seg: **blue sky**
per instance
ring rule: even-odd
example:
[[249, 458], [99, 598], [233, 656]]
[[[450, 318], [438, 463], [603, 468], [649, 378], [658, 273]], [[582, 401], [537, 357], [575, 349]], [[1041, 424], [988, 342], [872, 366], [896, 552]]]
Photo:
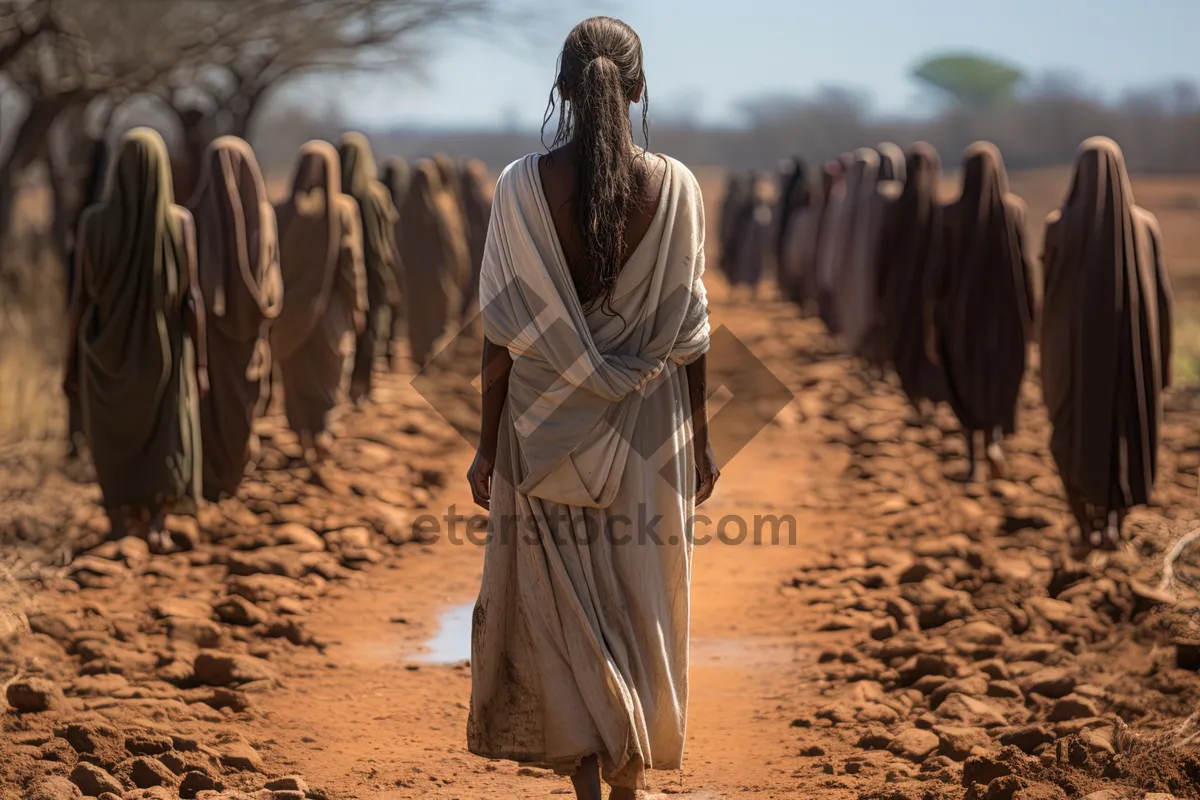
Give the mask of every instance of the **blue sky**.
[[1034, 75], [1050, 70], [1070, 72], [1094, 90], [1110, 97], [1129, 87], [1177, 77], [1200, 81], [1200, 57], [1195, 38], [1200, 28], [1200, 0], [790, 0], [609, 0], [603, 3], [547, 0], [546, 7], [555, 7], [523, 41], [499, 41], [499, 37], [445, 36], [423, 79], [384, 73], [336, 81], [336, 95], [346, 115], [362, 126], [408, 125], [492, 127], [505, 123], [523, 127], [540, 124], [562, 39], [573, 23], [593, 13], [609, 13], [630, 23], [643, 38], [652, 112], [685, 113], [708, 123], [736, 122], [740, 100], [757, 95], [806, 93], [824, 85], [845, 85], [865, 90], [881, 111], [922, 109], [922, 95], [907, 73], [922, 56], [934, 51], [968, 49], [1003, 57]]

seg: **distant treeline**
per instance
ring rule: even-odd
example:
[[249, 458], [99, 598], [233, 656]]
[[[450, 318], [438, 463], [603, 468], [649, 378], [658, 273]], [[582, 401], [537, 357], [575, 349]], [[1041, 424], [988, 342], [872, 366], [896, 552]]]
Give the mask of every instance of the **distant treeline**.
[[[1129, 93], [1116, 103], [1098, 100], [1064, 82], [1046, 80], [1015, 98], [987, 111], [949, 110], [927, 119], [888, 118], [872, 113], [862, 96], [848, 90], [830, 89], [805, 98], [785, 97], [762, 99], [746, 104], [749, 123], [741, 127], [713, 128], [656, 119], [651, 106], [651, 147], [690, 164], [769, 169], [783, 156], [797, 154], [813, 162], [830, 158], [847, 149], [888, 141], [904, 144], [921, 139], [935, 145], [951, 169], [964, 148], [974, 140], [987, 139], [999, 145], [1011, 170], [1069, 163], [1079, 143], [1089, 136], [1105, 134], [1121, 143], [1132, 171], [1144, 173], [1200, 172], [1200, 92], [1195, 85], [1182, 82]], [[479, 156], [494, 170], [527, 153], [542, 150], [538, 131], [369, 131], [374, 147], [382, 154], [417, 157], [438, 151]], [[290, 107], [264, 116], [254, 137], [269, 169], [286, 171], [299, 143], [311, 136], [327, 136], [341, 127], [337, 120], [316, 117]]]

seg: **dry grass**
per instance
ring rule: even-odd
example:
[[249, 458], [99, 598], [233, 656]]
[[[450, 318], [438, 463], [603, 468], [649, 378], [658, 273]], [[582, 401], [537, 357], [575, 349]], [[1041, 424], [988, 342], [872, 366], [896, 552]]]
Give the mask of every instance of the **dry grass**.
[[[49, 253], [44, 230], [48, 212], [46, 192], [32, 189], [23, 200], [19, 215], [27, 230], [14, 250], [0, 257], [0, 448], [17, 441], [63, 438], [67, 414], [59, 389], [64, 344], [65, 308], [62, 266]], [[1175, 376], [1177, 384], [1200, 384], [1200, 177], [1155, 176], [1134, 178], [1134, 187], [1139, 203], [1158, 216], [1163, 230], [1167, 259], [1177, 299]], [[1029, 243], [1033, 253], [1039, 253], [1043, 236], [1041, 220], [1061, 202], [1069, 177], [1068, 167], [1015, 172], [1010, 177], [1013, 191], [1024, 198], [1029, 208]], [[702, 186], [710, 220], [714, 220], [721, 201], [724, 169], [716, 167], [701, 167], [694, 170]], [[706, 252], [711, 265], [715, 266], [718, 250], [714, 226], [709, 224]], [[270, 176], [271, 196], [280, 197], [286, 190], [287, 176]], [[956, 191], [953, 176], [948, 176], [943, 189], [951, 196]]]

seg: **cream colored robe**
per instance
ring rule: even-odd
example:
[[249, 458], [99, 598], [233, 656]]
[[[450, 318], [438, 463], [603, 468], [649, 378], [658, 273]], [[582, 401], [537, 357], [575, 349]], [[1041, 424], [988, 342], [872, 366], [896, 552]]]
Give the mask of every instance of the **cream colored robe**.
[[[489, 533], [481, 591], [473, 614], [472, 663], [473, 687], [467, 738], [471, 752], [572, 772], [581, 759], [598, 753], [605, 779], [615, 786], [640, 787], [645, 769], [676, 769], [681, 765], [686, 721], [691, 530], [696, 480], [685, 365], [708, 350], [709, 330], [703, 272], [704, 217], [700, 188], [685, 166], [668, 158], [668, 176], [652, 226], [623, 269], [611, 304], [622, 318], [581, 309], [541, 186], [536, 155], [509, 166], [497, 186], [479, 288], [486, 337], [508, 348], [514, 359], [492, 486]], [[658, 518], [654, 527], [637, 523]]]

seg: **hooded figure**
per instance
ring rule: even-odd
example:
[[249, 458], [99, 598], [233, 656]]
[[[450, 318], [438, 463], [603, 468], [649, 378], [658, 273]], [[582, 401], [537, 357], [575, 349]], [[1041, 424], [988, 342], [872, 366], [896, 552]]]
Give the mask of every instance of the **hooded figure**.
[[755, 293], [763, 275], [767, 260], [772, 257], [774, 246], [772, 238], [774, 210], [764, 191], [757, 175], [751, 173], [748, 177], [750, 192], [738, 210], [735, 226], [736, 231], [733, 255], [729, 276], [731, 287], [746, 286], [751, 294]]
[[788, 230], [795, 218], [810, 203], [811, 193], [808, 184], [808, 175], [805, 163], [800, 158], [792, 158], [784, 161], [780, 166], [778, 172], [778, 194], [774, 216], [775, 228], [774, 255], [779, 285], [784, 294], [790, 296], [795, 294], [794, 289], [784, 288], [789, 282], [791, 277], [784, 274], [785, 249]]
[[211, 389], [200, 405], [204, 471], [203, 494], [210, 502], [235, 493], [258, 446], [251, 429], [254, 419], [261, 415], [270, 373], [269, 326], [282, 309], [283, 295], [275, 214], [253, 151], [245, 141], [228, 135], [212, 142], [202, 165], [199, 188], [189, 204], [196, 226], [199, 281], [208, 313], [207, 324], [208, 351], [214, 355], [209, 375]]
[[418, 371], [426, 365], [435, 346], [445, 335], [456, 314], [462, 307], [459, 277], [466, 264], [467, 255], [452, 196], [442, 187], [439, 170], [431, 160], [423, 160], [416, 165], [405, 205], [401, 212], [400, 244], [407, 278], [406, 315], [411, 356]]
[[327, 142], [311, 141], [302, 148], [288, 199], [277, 208], [280, 257], [285, 303], [271, 330], [271, 348], [282, 379], [286, 414], [290, 428], [300, 436], [307, 460], [313, 464], [327, 454], [326, 433], [329, 412], [335, 407], [344, 388], [349, 360], [353, 353], [355, 337], [365, 326], [367, 307], [367, 282], [364, 270], [358, 206], [351, 197], [342, 193], [338, 152]]
[[368, 309], [366, 327], [358, 334], [349, 398], [357, 404], [369, 398], [372, 385], [372, 370], [382, 342], [385, 347], [390, 344], [390, 310], [401, 302], [396, 278], [397, 246], [395, 241], [397, 213], [388, 190], [376, 178], [377, 168], [367, 139], [362, 133], [350, 132], [341, 137], [338, 149], [342, 179], [342, 192], [354, 199], [359, 211], [364, 267], [367, 283]]
[[491, 211], [491, 188], [489, 184], [486, 165], [477, 159], [467, 159], [459, 171], [459, 193], [468, 248], [470, 269], [460, 316], [464, 321], [470, 319], [472, 308], [477, 304], [479, 279]]
[[944, 258], [937, 259], [935, 332], [940, 361], [946, 376], [949, 401], [967, 437], [970, 478], [975, 477], [975, 435], [982, 432], [988, 440], [986, 453], [995, 475], [1003, 474], [1003, 437], [1015, 430], [1018, 395], [1024, 373], [1036, 306], [1034, 278], [1026, 259], [1024, 237], [1025, 203], [1008, 192], [1008, 181], [999, 150], [989, 142], [972, 144], [964, 154], [961, 197], [944, 210]]
[[1070, 190], [1063, 207], [1047, 217], [1043, 260], [1046, 278], [1041, 343], [1042, 390], [1053, 428], [1050, 447], [1086, 546], [1114, 546], [1119, 540], [1126, 509], [1149, 502], [1155, 479], [1162, 410], [1161, 391], [1170, 383], [1172, 300], [1156, 217], [1136, 206], [1120, 147], [1105, 137], [1085, 140], [1076, 159]]
[[191, 214], [174, 203], [169, 157], [159, 133], [139, 127], [122, 136], [102, 201], [83, 212], [77, 244], [76, 290], [68, 388], [78, 387], [83, 423], [114, 537], [132, 534], [145, 536], [153, 547], [166, 544], [162, 528], [164, 513], [195, 513], [200, 492], [201, 458], [198, 405], [200, 391], [207, 388], [202, 298], [196, 281], [195, 236]]
[[728, 176], [721, 211], [719, 237], [721, 252], [719, 265], [724, 276], [731, 282], [742, 230], [740, 226], [745, 217], [745, 211], [753, 196], [756, 179], [752, 173], [734, 172]]
[[405, 272], [403, 261], [400, 257], [400, 226], [399, 211], [404, 207], [411, 182], [412, 171], [408, 161], [398, 157], [391, 157], [385, 161], [380, 177], [380, 181], [388, 191], [397, 214], [395, 229], [395, 237], [397, 248], [395, 271], [399, 300], [391, 309], [391, 323], [392, 339], [388, 349], [389, 369], [394, 372], [398, 367], [396, 340], [404, 338], [407, 327], [404, 318], [404, 305], [403, 298], [407, 292]]
[[849, 352], [858, 355], [866, 355], [872, 331], [876, 323], [877, 275], [877, 245], [882, 204], [878, 195], [880, 159], [874, 150], [863, 148], [855, 152], [855, 163], [846, 180], [845, 214], [847, 218], [842, 229], [843, 239], [840, 262], [833, 279], [833, 293], [838, 332]]
[[827, 196], [821, 223], [816, 266], [816, 303], [819, 315], [829, 332], [836, 335], [840, 330], [835, 304], [835, 282], [843, 260], [847, 235], [847, 229], [852, 217], [847, 203], [851, 175], [855, 162], [854, 154], [844, 154], [826, 168], [827, 173], [835, 176], [833, 184]]
[[881, 345], [899, 378], [902, 389], [912, 405], [920, 411], [927, 402], [942, 402], [947, 399], [945, 381], [940, 367], [928, 358], [926, 343], [927, 330], [931, 329], [935, 299], [930, 282], [934, 260], [941, 257], [942, 235], [942, 207], [937, 194], [941, 160], [932, 145], [920, 142], [910, 147], [905, 170], [907, 178], [899, 195], [884, 211], [878, 252], [879, 266], [879, 294], [882, 320]]
[[[109, 149], [106, 138], [102, 135], [88, 142], [91, 150], [88, 170], [83, 187], [82, 205], [78, 209], [81, 218], [82, 212], [86, 207], [102, 202], [105, 185], [105, 178], [108, 169]], [[68, 398], [68, 459], [78, 456], [80, 445], [85, 438], [82, 425], [82, 418], [78, 394]], [[69, 221], [71, 242], [65, 264], [66, 278], [66, 294], [69, 310], [75, 301], [74, 294], [76, 285], [75, 272], [77, 260], [77, 252], [78, 219]]]

